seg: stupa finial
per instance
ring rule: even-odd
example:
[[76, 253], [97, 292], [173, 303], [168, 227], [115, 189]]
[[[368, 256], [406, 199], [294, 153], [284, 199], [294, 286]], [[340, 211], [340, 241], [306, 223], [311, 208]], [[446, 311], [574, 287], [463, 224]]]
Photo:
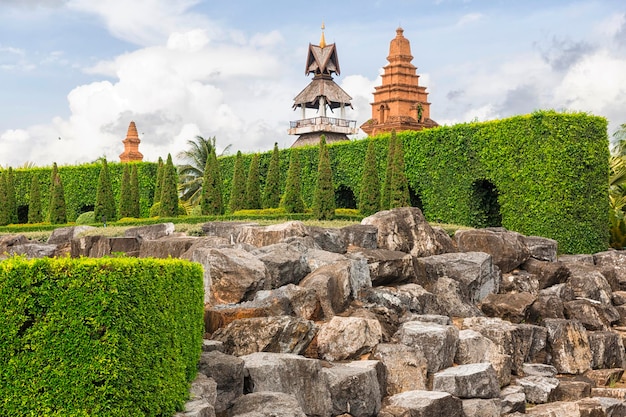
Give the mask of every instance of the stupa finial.
[[324, 22], [322, 22], [321, 29], [322, 30], [320, 42], [319, 46], [322, 48], [324, 48], [326, 45], [325, 37], [324, 34], [325, 26]]

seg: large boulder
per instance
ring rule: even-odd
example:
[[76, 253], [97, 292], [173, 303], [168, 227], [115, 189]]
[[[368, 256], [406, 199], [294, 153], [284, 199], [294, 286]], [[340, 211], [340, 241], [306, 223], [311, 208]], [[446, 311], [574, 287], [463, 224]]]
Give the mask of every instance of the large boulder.
[[569, 319], [576, 320], [582, 323], [585, 328], [590, 331], [608, 330], [612, 322], [619, 321], [620, 317], [619, 312], [611, 305], [606, 305], [594, 300], [584, 298], [580, 298], [571, 301], [565, 302], [564, 307], [565, 317]]
[[378, 232], [378, 247], [390, 250], [405, 252], [417, 257], [429, 256], [444, 253], [445, 249], [444, 245], [439, 241], [439, 236], [426, 221], [422, 213], [418, 208], [410, 207], [403, 207], [379, 212], [362, 220], [361, 224], [377, 226]]
[[587, 332], [590, 349], [592, 354], [591, 367], [595, 369], [622, 368], [626, 367], [624, 344], [621, 337], [616, 333], [609, 331], [591, 331]]
[[228, 409], [234, 404], [235, 400], [243, 395], [244, 383], [244, 361], [234, 356], [228, 355], [218, 351], [213, 351], [209, 352], [203, 352], [200, 357], [198, 368], [199, 372], [214, 380], [217, 385], [217, 392], [215, 404], [215, 411], [220, 412]]
[[333, 228], [325, 228], [314, 226], [308, 226], [307, 229], [308, 234], [320, 249], [331, 252], [338, 253], [346, 253], [348, 245], [343, 235], [339, 229]]
[[265, 283], [265, 290], [274, 289], [289, 284], [298, 284], [310, 271], [305, 248], [295, 245], [291, 245], [284, 243], [277, 243], [279, 244], [268, 245], [252, 251], [252, 254], [264, 263], [267, 269], [269, 278]]
[[317, 347], [320, 358], [332, 361], [351, 359], [355, 359], [362, 355], [370, 352], [382, 340], [382, 332], [380, 324], [377, 320], [354, 317], [341, 317], [335, 316], [329, 322], [322, 325], [321, 326], [317, 336]]
[[132, 227], [125, 230], [124, 235], [126, 237], [135, 237], [139, 238], [143, 240], [156, 240], [163, 237], [168, 236], [174, 233], [175, 227], [173, 223], [169, 222], [167, 223], [163, 223], [136, 227]]
[[470, 329], [459, 331], [459, 341], [457, 351], [454, 359], [454, 363], [461, 365], [486, 362], [491, 364], [496, 373], [500, 386], [505, 386], [510, 383], [511, 375], [511, 356], [500, 352], [494, 342], [475, 331]]
[[469, 230], [457, 230], [454, 237], [459, 251], [466, 252], [483, 252], [491, 255], [494, 264], [498, 266], [503, 273], [507, 273], [518, 267], [530, 257], [530, 253], [524, 241], [524, 237], [519, 233], [507, 231], [503, 229], [498, 231], [487, 229], [471, 229]]
[[138, 238], [132, 237], [118, 237], [96, 236], [84, 236], [72, 240], [70, 252], [72, 258], [85, 257], [99, 258], [116, 253], [123, 253], [127, 256], [136, 256], [140, 255], [141, 242]]
[[418, 348], [427, 360], [428, 373], [434, 373], [442, 369], [447, 368], [452, 366], [458, 345], [459, 333], [456, 327], [448, 325], [441, 325], [433, 323], [415, 321], [411, 321], [402, 324], [394, 337], [399, 342], [406, 345]]
[[348, 259], [344, 254], [341, 254], [330, 252], [316, 248], [308, 248], [307, 253], [307, 259], [309, 270], [312, 272], [324, 266], [332, 264], [336, 262], [344, 261]]
[[427, 361], [421, 350], [415, 347], [394, 343], [390, 344], [382, 343], [376, 346], [370, 357], [371, 358], [379, 361], [384, 365], [386, 381], [386, 396], [394, 395], [406, 391], [427, 389]]
[[559, 385], [559, 380], [553, 377], [527, 376], [516, 380], [516, 384], [522, 387], [526, 396], [527, 401], [534, 404], [541, 404], [553, 401], [555, 400], [556, 392]]
[[376, 369], [372, 367], [351, 366], [346, 364], [333, 364], [333, 366], [324, 368], [322, 371], [326, 378], [332, 401], [332, 416], [341, 415], [347, 413], [354, 417], [368, 417], [377, 415], [381, 407], [381, 396]]
[[429, 290], [439, 278], [446, 277], [453, 279], [459, 282], [464, 301], [470, 303], [477, 303], [491, 293], [497, 293], [499, 289], [500, 275], [498, 268], [494, 267], [491, 256], [481, 252], [467, 252], [463, 253], [453, 253], [417, 258], [415, 264], [416, 282]]
[[378, 227], [371, 225], [354, 224], [356, 225], [352, 225], [346, 226], [340, 229], [341, 234], [349, 249], [350, 247], [369, 249], [377, 249]]
[[572, 289], [576, 297], [592, 299], [607, 305], [611, 305], [612, 295], [612, 288], [604, 276], [597, 267], [574, 263], [566, 265], [570, 271], [570, 276], [567, 282]]
[[267, 246], [273, 244], [280, 243], [281, 240], [291, 237], [304, 237], [308, 235], [307, 227], [300, 221], [289, 221], [289, 222], [262, 227], [258, 226], [246, 226], [242, 227], [236, 241], [242, 243], [246, 243], [258, 247]]
[[432, 294], [434, 295], [442, 313], [452, 317], [475, 317], [484, 315], [481, 310], [477, 308], [474, 304], [466, 301], [468, 298], [462, 284], [458, 281], [447, 277], [440, 277], [431, 287]]
[[180, 258], [186, 252], [199, 240], [197, 237], [179, 236], [166, 236], [156, 240], [142, 240], [139, 238], [135, 238], [141, 241], [141, 245], [139, 253], [139, 257], [145, 258], [149, 257], [166, 259], [170, 257], [175, 258]]
[[439, 417], [462, 416], [463, 412], [462, 404], [461, 400], [446, 392], [432, 391], [417, 390], [413, 391], [408, 391], [394, 395], [388, 398], [389, 406], [404, 408], [404, 414], [396, 413], [390, 414], [395, 416], [420, 417]]
[[30, 259], [34, 258], [53, 257], [58, 255], [59, 247], [55, 244], [49, 244], [33, 242], [21, 244], [11, 246], [7, 249], [6, 253], [9, 255], [18, 255], [23, 256]]
[[500, 385], [497, 378], [496, 373], [490, 363], [473, 363], [475, 364], [460, 365], [442, 370], [434, 374], [433, 379], [433, 390], [447, 392], [459, 398], [480, 398], [484, 399], [497, 398], [500, 392]]
[[521, 323], [526, 320], [528, 311], [530, 307], [534, 302], [536, 298], [533, 294], [524, 292], [520, 293], [498, 294], [490, 294], [481, 301], [481, 309], [488, 317], [499, 317], [514, 323]]
[[560, 319], [544, 319], [544, 325], [548, 331], [548, 351], [550, 355], [552, 365], [555, 366], [560, 373], [575, 374], [580, 374], [590, 369], [592, 364], [592, 354], [590, 348], [588, 336], [584, 327], [579, 321]]
[[441, 314], [444, 310], [441, 309], [435, 295], [427, 291], [419, 285], [415, 284], [407, 284], [391, 287], [373, 287], [363, 291], [360, 298], [367, 302], [393, 310], [400, 315], [407, 313], [426, 314]]
[[537, 295], [540, 289], [539, 285], [539, 281], [536, 275], [523, 270], [517, 269], [509, 273], [503, 274], [499, 289], [500, 293], [529, 293], [535, 295]]
[[501, 417], [502, 402], [499, 398], [487, 399], [477, 399], [468, 399], [462, 400], [462, 402], [464, 417]]
[[202, 225], [202, 229], [205, 235], [224, 238], [231, 243], [235, 243], [242, 229], [246, 227], [252, 227], [259, 226], [258, 223], [250, 222], [245, 222], [215, 221], [213, 222], [209, 222]]
[[594, 254], [593, 257], [595, 265], [602, 267], [611, 267], [614, 271], [621, 290], [626, 290], [626, 253], [622, 251], [611, 250]]
[[266, 353], [255, 353], [240, 357], [245, 362], [246, 378], [246, 386], [252, 392], [261, 392], [265, 391], [280, 392], [293, 395], [297, 400], [306, 415], [311, 416], [329, 417], [332, 411], [332, 402], [330, 394], [320, 361], [292, 354]]
[[414, 279], [415, 273], [412, 256], [404, 252], [381, 249], [369, 249], [357, 248], [350, 253], [363, 258], [366, 260], [369, 269], [372, 286], [378, 286], [408, 282]]
[[531, 258], [542, 261], [555, 262], [557, 259], [558, 242], [555, 240], [543, 237], [533, 236], [523, 236], [523, 240], [530, 253]]
[[278, 392], [265, 392], [261, 391], [248, 394], [239, 398], [230, 411], [229, 409], [229, 415], [233, 417], [238, 416], [264, 416], [285, 417], [307, 417], [294, 395]]
[[537, 279], [539, 283], [539, 290], [566, 282], [570, 275], [570, 271], [564, 263], [560, 262], [553, 262], [543, 261], [532, 258], [522, 264], [521, 268], [534, 275]]
[[[52, 244], [62, 246], [69, 245], [71, 241], [80, 235], [80, 234], [90, 230], [97, 229], [93, 226], [81, 225], [78, 226], [74, 226], [58, 228], [54, 229], [47, 241], [48, 244]], [[4, 245], [1, 240], [0, 242], [0, 247]]]

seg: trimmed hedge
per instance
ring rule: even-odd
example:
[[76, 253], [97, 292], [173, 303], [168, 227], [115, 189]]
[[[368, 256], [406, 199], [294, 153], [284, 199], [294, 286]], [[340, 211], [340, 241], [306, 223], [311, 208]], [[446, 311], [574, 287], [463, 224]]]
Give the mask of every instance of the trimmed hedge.
[[203, 274], [201, 265], [181, 260], [166, 260], [123, 258], [82, 259], [50, 258], [32, 260], [16, 257], [0, 262], [0, 365], [0, 416], [31, 415], [64, 416], [169, 416], [181, 409], [188, 395], [189, 383], [196, 375], [203, 334]]

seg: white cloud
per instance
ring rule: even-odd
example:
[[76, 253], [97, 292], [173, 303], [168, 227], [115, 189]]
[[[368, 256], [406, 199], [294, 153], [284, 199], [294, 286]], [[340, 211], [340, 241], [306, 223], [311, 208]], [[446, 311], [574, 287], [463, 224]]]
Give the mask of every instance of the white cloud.
[[458, 26], [464, 26], [480, 20], [484, 17], [484, 15], [480, 13], [469, 13], [464, 15], [458, 20], [457, 25]]

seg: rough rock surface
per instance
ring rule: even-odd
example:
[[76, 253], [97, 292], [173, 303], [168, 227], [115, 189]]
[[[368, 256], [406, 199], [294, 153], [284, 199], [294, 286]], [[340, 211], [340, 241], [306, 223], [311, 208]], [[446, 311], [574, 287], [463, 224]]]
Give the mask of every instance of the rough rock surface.
[[548, 331], [548, 350], [551, 356], [551, 364], [555, 366], [560, 373], [577, 374], [583, 373], [591, 368], [592, 358], [587, 332], [580, 322], [561, 319], [547, 319], [543, 321]]
[[199, 372], [214, 380], [217, 385], [217, 394], [215, 404], [215, 411], [220, 412], [230, 408], [237, 398], [243, 395], [244, 383], [244, 361], [239, 358], [216, 351], [210, 352], [202, 352], [198, 366]]
[[279, 243], [260, 248], [250, 253], [256, 257], [265, 264], [268, 273], [268, 277], [263, 288], [267, 290], [278, 288], [288, 284], [298, 284], [310, 271], [305, 248], [300, 247], [297, 245], [291, 245], [284, 243]]
[[498, 266], [503, 273], [507, 273], [518, 267], [530, 257], [530, 253], [527, 247], [523, 236], [519, 233], [507, 231], [504, 229], [496, 231], [489, 229], [472, 229], [468, 230], [458, 230], [455, 234], [454, 238], [460, 252], [483, 252], [491, 255], [494, 264]]
[[433, 379], [433, 390], [447, 392], [459, 398], [480, 398], [484, 399], [497, 398], [500, 392], [500, 388], [495, 371], [490, 363], [475, 363], [448, 368], [434, 374]]
[[156, 240], [163, 237], [168, 236], [174, 233], [175, 227], [173, 223], [169, 222], [159, 224], [135, 227], [130, 228], [125, 230], [124, 235], [126, 237], [135, 237], [139, 238], [143, 240]]
[[388, 396], [397, 394], [406, 391], [419, 390], [423, 390], [427, 389], [427, 360], [419, 349], [413, 347], [400, 344], [387, 344], [381, 343], [376, 346], [370, 357], [379, 361], [384, 365], [386, 378], [386, 395]]
[[292, 395], [279, 392], [254, 392], [239, 398], [230, 411], [231, 416], [240, 416], [258, 415], [280, 417], [306, 417], [306, 415], [300, 406], [296, 398]]
[[417, 390], [415, 391], [409, 391], [394, 395], [388, 398], [389, 404], [406, 410], [406, 414], [391, 414], [394, 415], [405, 415], [408, 417], [440, 417], [459, 416], [463, 415], [462, 401], [446, 392], [428, 391]]
[[375, 368], [370, 368], [340, 364], [336, 364], [333, 366], [322, 370], [328, 383], [328, 387], [332, 401], [332, 415], [339, 415], [347, 413], [355, 417], [366, 417], [375, 415], [380, 411], [382, 398], [378, 382], [378, 377]]
[[359, 318], [357, 317], [341, 317], [335, 316], [327, 323], [322, 325], [317, 335], [317, 347], [320, 358], [331, 361], [335, 361], [349, 359], [355, 359], [362, 355], [370, 352], [382, 340], [382, 330], [380, 324], [377, 320]]
[[278, 243], [282, 240], [291, 237], [304, 237], [308, 235], [307, 227], [302, 222], [296, 221], [292, 221], [284, 223], [262, 227], [260, 226], [243, 226], [238, 234], [236, 242], [245, 243], [258, 247], [266, 246]]
[[423, 354], [427, 360], [427, 368], [429, 373], [434, 373], [442, 369], [447, 368], [452, 366], [455, 354], [458, 346], [459, 332], [456, 327], [416, 321], [411, 321], [402, 324], [395, 337], [400, 343], [418, 348]]

